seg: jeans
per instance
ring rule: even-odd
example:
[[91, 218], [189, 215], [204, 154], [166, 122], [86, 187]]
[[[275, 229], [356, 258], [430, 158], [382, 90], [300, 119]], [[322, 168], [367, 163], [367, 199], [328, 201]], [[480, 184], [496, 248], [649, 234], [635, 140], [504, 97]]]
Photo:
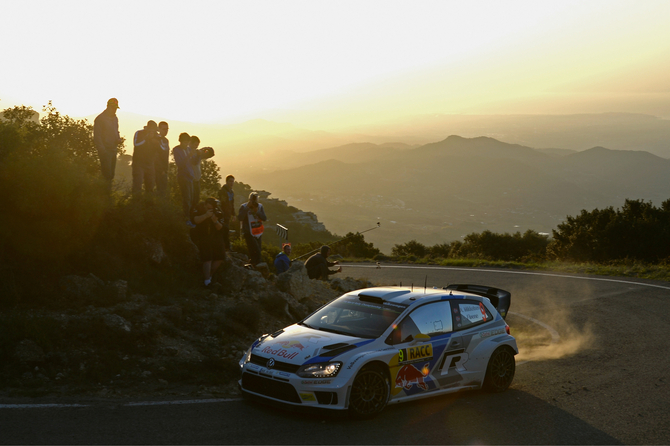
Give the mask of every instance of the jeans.
[[181, 192], [182, 198], [182, 205], [184, 214], [188, 220], [190, 218], [190, 211], [192, 206], [193, 188], [193, 184], [192, 180], [182, 177], [178, 177], [178, 184]]

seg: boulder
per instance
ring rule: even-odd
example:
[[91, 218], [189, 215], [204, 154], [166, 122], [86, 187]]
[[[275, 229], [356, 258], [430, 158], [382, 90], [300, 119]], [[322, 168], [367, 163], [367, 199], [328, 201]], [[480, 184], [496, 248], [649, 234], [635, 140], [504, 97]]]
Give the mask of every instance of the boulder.
[[15, 352], [16, 357], [21, 363], [26, 364], [26, 363], [30, 364], [39, 363], [43, 362], [45, 358], [45, 354], [42, 348], [38, 344], [31, 340], [25, 339], [20, 341], [16, 347]]
[[156, 264], [160, 264], [168, 258], [164, 250], [161, 242], [155, 239], [148, 237], [143, 237], [142, 241], [145, 255], [147, 256], [147, 259]]
[[105, 325], [114, 330], [130, 333], [132, 327], [131, 323], [124, 318], [116, 314], [104, 314], [102, 317]]
[[67, 295], [67, 297], [84, 300], [95, 298], [105, 291], [105, 283], [99, 278], [92, 274], [85, 277], [76, 275], [71, 275], [61, 278], [59, 285], [61, 290]]

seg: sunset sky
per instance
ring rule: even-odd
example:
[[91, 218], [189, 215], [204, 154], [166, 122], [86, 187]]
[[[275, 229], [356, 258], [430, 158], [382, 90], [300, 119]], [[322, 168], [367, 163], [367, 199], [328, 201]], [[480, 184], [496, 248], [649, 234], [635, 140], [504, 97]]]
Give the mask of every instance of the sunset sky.
[[196, 1], [28, 1], [0, 0], [0, 61], [0, 110], [21, 103], [38, 109], [50, 99], [61, 112], [75, 117], [99, 114], [109, 97], [118, 97], [122, 111], [160, 118], [197, 122], [236, 122], [255, 117], [272, 117], [282, 110], [304, 112], [317, 125], [346, 125], [360, 119], [383, 119], [423, 113], [559, 113], [629, 111], [670, 117], [670, 1], [461, 1]]

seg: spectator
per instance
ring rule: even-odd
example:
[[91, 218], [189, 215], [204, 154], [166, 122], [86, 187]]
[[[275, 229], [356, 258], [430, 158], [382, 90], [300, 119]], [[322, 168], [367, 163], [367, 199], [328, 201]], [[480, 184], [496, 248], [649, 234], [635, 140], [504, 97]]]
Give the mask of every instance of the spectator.
[[192, 228], [195, 227], [190, 218], [190, 213], [192, 205], [193, 191], [193, 178], [194, 174], [191, 159], [191, 153], [189, 149], [190, 136], [186, 133], [179, 134], [179, 145], [173, 148], [173, 155], [177, 169], [177, 178], [182, 197], [182, 204], [183, 212], [187, 219], [187, 225]]
[[117, 98], [112, 98], [107, 101], [107, 108], [96, 117], [94, 121], [94, 143], [98, 153], [101, 167], [101, 172], [108, 185], [110, 191], [115, 173], [115, 169], [117, 157], [117, 150], [118, 146], [121, 142], [118, 119], [116, 112], [119, 107]]
[[168, 122], [162, 121], [158, 124], [159, 134], [159, 141], [160, 149], [155, 164], [156, 181], [157, 191], [160, 196], [164, 198], [168, 198], [168, 178], [169, 162], [170, 146], [169, 141], [166, 137], [169, 130]]
[[198, 203], [193, 209], [191, 213], [191, 221], [195, 223], [195, 227], [192, 232], [192, 238], [194, 242], [198, 247], [202, 263], [204, 279], [204, 284], [208, 287], [212, 285], [212, 277], [221, 265], [225, 258], [225, 251], [221, 232], [224, 226], [221, 220], [223, 216], [218, 200], [210, 196], [203, 202]]
[[193, 167], [194, 176], [193, 181], [193, 196], [192, 203], [198, 203], [200, 200], [201, 189], [200, 188], [200, 180], [202, 175], [201, 168], [201, 162], [202, 158], [198, 149], [200, 144], [200, 140], [197, 136], [193, 135], [190, 138], [189, 147], [193, 157], [191, 160]]
[[235, 215], [234, 198], [233, 185], [234, 187], [235, 179], [233, 175], [228, 175], [225, 180], [225, 183], [219, 192], [219, 197], [222, 210], [224, 214], [224, 244], [227, 251], [231, 251], [230, 244], [230, 239], [229, 235], [230, 229], [230, 223], [236, 223], [237, 219]]
[[292, 249], [290, 243], [284, 243], [282, 246], [282, 252], [278, 253], [274, 261], [274, 265], [278, 275], [288, 270], [291, 265], [291, 261], [289, 257]]
[[252, 266], [258, 265], [261, 261], [261, 249], [262, 243], [261, 238], [264, 230], [263, 221], [267, 221], [263, 206], [258, 201], [258, 193], [252, 192], [249, 196], [249, 200], [241, 206], [237, 217], [241, 224], [242, 228], [242, 232], [249, 252], [250, 262]]
[[160, 151], [160, 143], [158, 131], [158, 126], [155, 121], [150, 120], [144, 128], [135, 133], [133, 142], [134, 148], [132, 162], [132, 189], [133, 193], [141, 192], [143, 183], [145, 192], [153, 192], [155, 184], [155, 163]]
[[309, 257], [305, 263], [305, 267], [307, 270], [308, 275], [310, 279], [316, 279], [327, 280], [328, 276], [334, 274], [341, 272], [342, 270], [341, 266], [336, 270], [329, 270], [331, 266], [339, 265], [338, 261], [328, 263], [327, 258], [330, 254], [331, 248], [325, 245], [321, 247], [320, 252]]

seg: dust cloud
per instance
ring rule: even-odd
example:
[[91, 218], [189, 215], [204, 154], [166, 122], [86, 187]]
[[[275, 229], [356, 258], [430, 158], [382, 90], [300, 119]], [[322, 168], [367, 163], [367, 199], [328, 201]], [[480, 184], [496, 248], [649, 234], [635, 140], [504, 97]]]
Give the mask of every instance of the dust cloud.
[[[534, 283], [527, 288], [515, 290], [512, 294], [512, 307], [507, 319], [512, 335], [516, 338], [519, 349], [516, 361], [533, 361], [557, 359], [580, 353], [594, 347], [596, 343], [594, 328], [599, 319], [594, 291], [587, 281], [562, 281], [559, 286], [553, 278], [547, 278], [543, 284]], [[524, 303], [514, 306], [515, 301]]]

